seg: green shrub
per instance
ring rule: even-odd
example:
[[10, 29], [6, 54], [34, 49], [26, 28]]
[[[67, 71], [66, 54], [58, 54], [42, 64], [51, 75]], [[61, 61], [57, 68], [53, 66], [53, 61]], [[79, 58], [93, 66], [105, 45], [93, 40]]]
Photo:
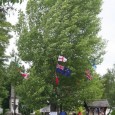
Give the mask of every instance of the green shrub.
[[35, 115], [40, 115], [41, 114], [39, 110], [36, 110], [35, 113]]
[[111, 114], [111, 115], [115, 115], [115, 110], [113, 110]]

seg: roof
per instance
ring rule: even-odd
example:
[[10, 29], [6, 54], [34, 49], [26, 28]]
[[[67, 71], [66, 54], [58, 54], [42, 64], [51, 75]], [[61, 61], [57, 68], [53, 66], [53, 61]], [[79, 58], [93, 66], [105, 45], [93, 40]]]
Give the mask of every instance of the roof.
[[110, 107], [110, 106], [107, 99], [103, 99], [101, 100], [87, 100], [86, 103], [88, 107]]
[[43, 108], [40, 109], [40, 112], [50, 112], [50, 106], [50, 105]]

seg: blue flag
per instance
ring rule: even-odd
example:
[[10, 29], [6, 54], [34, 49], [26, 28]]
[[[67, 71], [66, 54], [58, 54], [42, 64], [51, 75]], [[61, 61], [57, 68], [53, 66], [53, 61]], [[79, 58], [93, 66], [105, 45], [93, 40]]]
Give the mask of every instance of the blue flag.
[[68, 68], [64, 68], [64, 74], [62, 75], [69, 77], [71, 74], [71, 70]]
[[64, 68], [63, 70], [59, 68], [56, 68], [56, 72], [57, 72], [63, 75], [64, 76], [69, 77], [71, 74], [71, 70], [65, 67]]
[[59, 68], [56, 68], [56, 72], [62, 74], [63, 76], [64, 72], [64, 68], [63, 70]]

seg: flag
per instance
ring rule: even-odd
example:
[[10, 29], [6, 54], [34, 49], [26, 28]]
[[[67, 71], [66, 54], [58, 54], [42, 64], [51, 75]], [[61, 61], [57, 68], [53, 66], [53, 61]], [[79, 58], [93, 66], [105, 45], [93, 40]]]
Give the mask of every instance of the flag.
[[90, 80], [92, 79], [92, 75], [91, 77], [90, 72], [91, 71], [87, 70], [84, 72], [86, 73], [86, 77]]
[[64, 68], [63, 70], [59, 68], [56, 68], [56, 72], [57, 72], [63, 75], [64, 76], [69, 77], [71, 74], [71, 70], [65, 67]]
[[64, 70], [60, 69], [61, 68], [56, 68], [56, 72], [62, 74], [63, 75], [64, 74]]
[[57, 86], [59, 83], [59, 78], [56, 76], [55, 81]]
[[92, 79], [91, 76], [87, 75], [86, 76], [90, 81]]
[[60, 56], [58, 57], [58, 61], [65, 62], [68, 60], [65, 58], [66, 57]]
[[20, 73], [22, 76], [23, 77], [26, 79], [28, 78], [29, 74], [27, 73], [20, 72]]
[[69, 77], [71, 74], [71, 70], [70, 69], [65, 67], [64, 70], [64, 74], [63, 75], [67, 77]]
[[56, 68], [58, 68], [62, 70], [64, 70], [64, 66], [57, 64]]

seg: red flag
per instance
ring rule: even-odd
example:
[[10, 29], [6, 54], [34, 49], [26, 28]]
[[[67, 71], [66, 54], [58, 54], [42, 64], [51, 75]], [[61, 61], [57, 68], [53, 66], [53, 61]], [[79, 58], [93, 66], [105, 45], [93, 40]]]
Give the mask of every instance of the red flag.
[[64, 66], [57, 64], [56, 68], [58, 68], [62, 70], [64, 70]]
[[23, 77], [26, 79], [28, 78], [29, 74], [27, 73], [20, 72], [20, 73], [22, 76]]
[[59, 78], [56, 76], [55, 81], [57, 86], [59, 83]]
[[91, 71], [87, 70], [84, 72], [86, 73], [86, 77], [90, 80], [92, 79], [92, 75], [91, 77], [90, 72]]

